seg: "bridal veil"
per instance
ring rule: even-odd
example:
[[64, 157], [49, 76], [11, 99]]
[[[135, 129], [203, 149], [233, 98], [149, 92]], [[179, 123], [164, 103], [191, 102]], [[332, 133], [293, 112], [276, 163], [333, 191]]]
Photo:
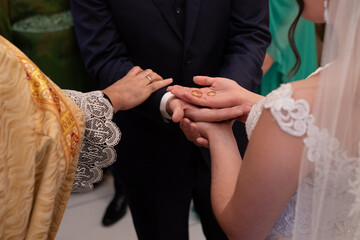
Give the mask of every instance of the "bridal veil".
[[360, 239], [360, 151], [359, 147], [360, 141], [360, 12], [360, 0], [330, 0], [327, 26], [323, 51], [322, 66], [327, 65], [320, 74], [320, 80], [316, 99], [313, 109], [313, 114], [315, 118], [315, 124], [309, 130], [302, 159], [293, 239], [317, 239], [337, 239], [341, 240], [354, 239]]

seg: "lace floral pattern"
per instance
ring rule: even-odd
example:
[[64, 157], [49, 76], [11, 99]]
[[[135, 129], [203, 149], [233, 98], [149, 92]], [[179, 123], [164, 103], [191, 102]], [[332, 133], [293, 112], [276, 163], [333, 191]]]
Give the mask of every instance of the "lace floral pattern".
[[[295, 101], [292, 97], [293, 92], [290, 84], [283, 84], [281, 87], [273, 91], [255, 105], [252, 109], [246, 123], [246, 128], [249, 140], [253, 130], [257, 123], [264, 108], [270, 110], [274, 118], [282, 130], [293, 136], [303, 136], [306, 132], [309, 125], [313, 123], [313, 118], [310, 114], [310, 109], [309, 105], [306, 101], [301, 99]], [[275, 224], [271, 232], [266, 239], [269, 240], [286, 240], [291, 239], [295, 221], [295, 208], [297, 195], [295, 194], [287, 205], [282, 214]]]
[[[360, 219], [360, 180], [356, 177], [360, 175], [359, 157], [351, 157], [342, 149], [338, 140], [330, 135], [326, 129], [321, 130], [314, 124], [315, 120], [311, 114], [309, 105], [306, 101], [301, 99], [295, 100], [292, 97], [293, 92], [290, 84], [285, 84], [278, 89], [272, 92], [260, 101], [253, 107], [246, 123], [246, 128], [249, 140], [256, 124], [264, 108], [269, 109], [282, 130], [291, 135], [300, 137], [306, 135], [304, 142], [308, 161], [314, 164], [315, 173], [307, 177], [300, 184], [299, 188], [300, 196], [298, 193], [294, 195], [275, 224], [271, 232], [266, 239], [269, 240], [283, 240], [292, 239], [294, 228], [296, 229], [297, 239], [311, 239], [307, 234], [311, 233], [313, 228], [319, 229], [323, 229], [327, 236], [317, 236], [321, 239], [342, 239], [336, 236], [349, 236], [349, 239], [360, 239], [360, 222], [353, 219]], [[332, 212], [331, 217], [326, 221], [318, 223], [313, 223], [312, 218], [314, 215], [312, 209], [319, 209], [322, 208], [322, 212]], [[325, 192], [325, 196], [320, 199], [316, 198], [314, 193]], [[296, 203], [301, 198], [301, 203], [306, 203], [296, 207]], [[359, 222], [358, 227], [351, 223]], [[360, 145], [359, 147], [359, 155], [360, 157]], [[331, 179], [327, 178], [331, 175]]]
[[[350, 213], [351, 216], [356, 215], [360, 215], [360, 178], [357, 178], [349, 183], [351, 187], [350, 192], [352, 194], [355, 196], [355, 201], [354, 201], [352, 209]], [[358, 166], [355, 171], [355, 175], [358, 176], [360, 176], [360, 166]], [[358, 156], [360, 156], [360, 142], [358, 145]]]
[[[297, 224], [302, 233], [310, 232], [310, 228], [316, 226], [317, 229], [321, 229], [334, 239], [340, 239], [345, 236], [351, 239], [359, 239], [360, 236], [358, 231], [360, 224], [354, 225], [354, 219], [359, 219], [360, 215], [359, 208], [359, 184], [358, 179], [360, 157], [349, 157], [347, 151], [344, 151], [338, 139], [332, 137], [326, 129], [320, 129], [314, 125], [310, 125], [307, 132], [307, 137], [303, 140], [307, 149], [307, 159], [315, 165], [315, 174], [307, 179], [312, 184], [312, 188], [302, 189], [302, 196], [309, 200], [314, 209], [322, 209], [322, 212], [330, 213], [326, 221], [318, 222], [314, 222], [312, 226], [304, 227], [302, 222], [298, 221]], [[304, 214], [310, 214], [309, 207], [303, 204], [298, 212]], [[324, 194], [319, 198], [318, 194], [320, 192]], [[299, 185], [302, 188], [304, 184]]]
[[282, 84], [281, 87], [273, 91], [264, 98], [257, 103], [253, 108], [250, 113], [246, 123], [246, 129], [249, 140], [250, 139], [252, 132], [258, 121], [262, 112], [263, 108], [270, 109], [273, 116], [279, 125], [281, 129], [293, 136], [303, 136], [307, 130], [307, 126], [313, 122], [313, 117], [309, 114], [310, 110], [309, 104], [303, 99], [295, 100], [291, 97], [293, 93], [292, 89], [290, 84]]
[[297, 194], [294, 194], [294, 195], [290, 201], [287, 205], [279, 219], [278, 219], [271, 232], [267, 237], [266, 240], [288, 240], [292, 239], [292, 235], [295, 219], [295, 211]]
[[266, 98], [262, 98], [258, 103], [253, 106], [250, 112], [246, 121], [245, 128], [246, 126], [246, 132], [249, 140], [251, 136], [253, 131], [261, 115]]
[[121, 132], [112, 120], [113, 114], [113, 108], [110, 102], [104, 98], [102, 91], [96, 91], [87, 93], [83, 93], [70, 90], [65, 90], [66, 94], [72, 98], [84, 113], [86, 123], [86, 127], [78, 164], [73, 186], [73, 192], [82, 192], [91, 190], [93, 188], [93, 184], [100, 181], [103, 175], [102, 168], [106, 167], [115, 162], [117, 156], [114, 147], [119, 141], [121, 137]]

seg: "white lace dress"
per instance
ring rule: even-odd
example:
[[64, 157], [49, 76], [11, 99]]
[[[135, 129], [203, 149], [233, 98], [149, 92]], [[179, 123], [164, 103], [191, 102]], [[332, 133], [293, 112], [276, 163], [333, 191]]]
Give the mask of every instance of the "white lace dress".
[[[255, 105], [253, 106], [246, 123], [246, 129], [249, 140], [250, 139], [252, 132], [258, 121], [263, 109], [269, 109], [282, 130], [291, 135], [300, 137], [306, 134], [309, 128], [309, 126], [313, 124], [313, 117], [310, 113], [310, 108], [308, 103], [302, 99], [294, 100], [292, 97], [293, 92], [290, 84], [283, 84], [282, 86], [269, 94]], [[295, 194], [287, 205], [280, 218], [278, 219], [271, 232], [266, 239], [269, 240], [283, 240], [291, 239], [294, 226], [295, 218], [296, 194]]]
[[[300, 99], [292, 99], [293, 92], [291, 84], [283, 84], [253, 106], [246, 123], [246, 129], [249, 140], [263, 110], [268, 109], [282, 130], [293, 136], [304, 137], [303, 141], [306, 148], [306, 159], [315, 165], [315, 180], [310, 177], [305, 178], [300, 184], [298, 191], [287, 205], [266, 240], [287, 240], [293, 238], [293, 233], [296, 229], [296, 239], [331, 239], [342, 240], [347, 239], [360, 240], [360, 180], [359, 176], [360, 172], [360, 143], [356, 143], [359, 151], [358, 156], [351, 156], [342, 148], [338, 139], [330, 135], [326, 129], [320, 129], [316, 126], [314, 117], [310, 112], [310, 107], [307, 101]], [[312, 207], [318, 210], [321, 206], [325, 218], [312, 219]], [[321, 202], [313, 199], [315, 194], [321, 192], [323, 198]], [[297, 194], [302, 200], [302, 204], [297, 206], [296, 222], [295, 217]], [[310, 237], [311, 232], [320, 233]]]
[[103, 175], [102, 169], [114, 163], [116, 159], [116, 152], [114, 147], [119, 141], [121, 136], [121, 132], [114, 122], [112, 122], [113, 114], [113, 108], [110, 102], [106, 99], [101, 91], [96, 91], [85, 93], [69, 90], [65, 90], [65, 92], [79, 107], [83, 111], [86, 123], [85, 133], [82, 145], [77, 169], [73, 185], [73, 192], [79, 192], [88, 191], [93, 188], [93, 184], [100, 181]]

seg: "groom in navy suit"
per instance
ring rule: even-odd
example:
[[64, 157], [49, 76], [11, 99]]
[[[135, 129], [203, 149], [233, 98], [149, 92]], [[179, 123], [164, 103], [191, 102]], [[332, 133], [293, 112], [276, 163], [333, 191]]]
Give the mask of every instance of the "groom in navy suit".
[[[261, 68], [266, 49], [270, 41], [270, 34], [268, 30], [268, 0], [70, 0], [78, 39], [84, 61], [88, 70], [95, 79], [101, 89], [110, 85], [122, 77], [135, 65], [145, 69], [152, 69], [164, 78], [174, 78], [174, 84], [194, 87], [193, 76], [200, 75], [228, 77], [247, 89], [253, 90], [260, 82], [262, 75]], [[146, 102], [134, 109], [118, 113], [115, 119], [122, 132], [122, 138], [118, 146], [118, 159], [112, 170], [117, 184], [122, 186], [130, 207], [137, 234], [139, 239], [171, 240], [188, 239], [188, 223], [189, 207], [192, 200], [201, 221], [204, 233], [207, 239], [227, 239], [213, 215], [210, 200], [210, 162], [208, 150], [199, 148], [186, 140], [178, 125], [168, 120], [166, 109], [175, 98], [167, 96], [165, 87], [154, 93]], [[247, 142], [243, 125], [236, 125], [236, 134], [240, 148], [243, 153]]]

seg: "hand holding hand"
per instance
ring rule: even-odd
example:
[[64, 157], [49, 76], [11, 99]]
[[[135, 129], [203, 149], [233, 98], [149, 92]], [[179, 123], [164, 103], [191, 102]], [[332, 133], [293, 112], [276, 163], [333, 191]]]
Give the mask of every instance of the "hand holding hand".
[[209, 142], [215, 137], [219, 138], [232, 136], [232, 127], [234, 120], [230, 121], [226, 121], [219, 123], [196, 122], [193, 122], [186, 118], [183, 118], [180, 123], [180, 127], [184, 133], [187, 139], [195, 144], [195, 145], [205, 147], [209, 147]]
[[143, 102], [154, 92], [172, 83], [172, 79], [165, 79], [165, 80], [156, 73], [149, 69], [143, 70], [139, 67], [136, 66], [129, 71], [128, 74], [104, 90], [103, 91], [110, 99], [114, 107], [114, 111], [116, 112], [119, 110], [127, 110], [137, 106]]
[[186, 109], [184, 116], [185, 117], [195, 122], [219, 122], [236, 119], [242, 122], [245, 122], [249, 113], [251, 109], [250, 105], [243, 104], [243, 105], [218, 109], [214, 108], [199, 108], [197, 107]]
[[174, 122], [179, 122], [181, 119], [186, 118], [196, 122], [221, 122], [221, 121], [237, 119], [241, 121], [245, 118], [246, 119], [248, 114], [251, 110], [251, 106], [247, 105], [243, 105], [225, 108], [219, 109], [200, 108], [175, 97], [173, 97], [168, 100], [167, 107], [167, 112], [171, 115]]
[[210, 87], [198, 88], [191, 88], [179, 86], [178, 85], [169, 87], [168, 90], [172, 93], [177, 97], [185, 101], [195, 105], [213, 108], [223, 108], [237, 106], [243, 104], [247, 104], [252, 105], [258, 101], [260, 97], [256, 98], [256, 94], [255, 94], [245, 89], [240, 86], [234, 81], [229, 79], [223, 78], [214, 78], [202, 76], [194, 76], [194, 82], [199, 85], [206, 86]]
[[192, 110], [195, 111], [199, 108], [180, 99], [175, 97], [171, 97], [168, 101], [167, 103], [166, 110], [171, 117], [172, 115], [172, 121], [175, 122], [180, 122], [181, 119], [185, 116], [185, 112], [190, 109], [194, 109]]

